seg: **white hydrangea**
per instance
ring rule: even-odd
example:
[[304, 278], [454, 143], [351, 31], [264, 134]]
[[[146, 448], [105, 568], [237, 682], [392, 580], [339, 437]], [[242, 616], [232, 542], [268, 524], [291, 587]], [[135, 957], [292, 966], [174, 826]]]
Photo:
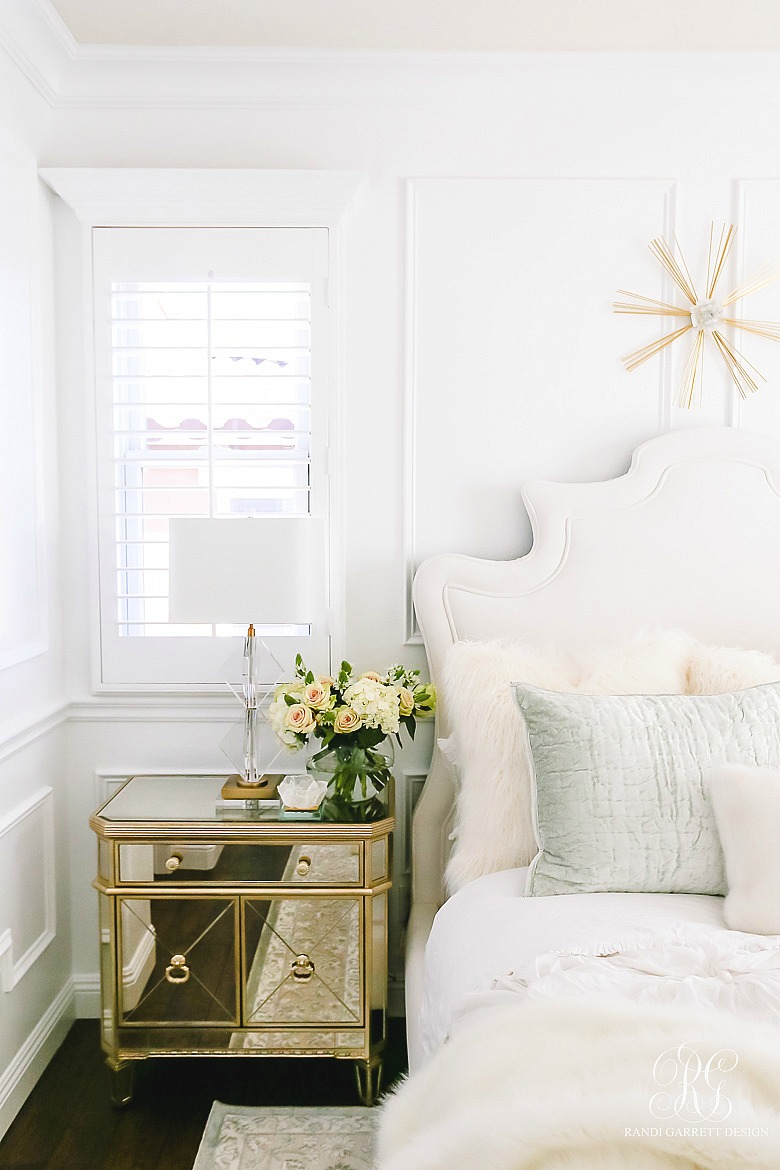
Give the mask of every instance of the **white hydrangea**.
[[385, 734], [392, 734], [398, 731], [400, 725], [398, 692], [394, 688], [372, 678], [362, 677], [344, 691], [344, 700], [360, 717], [362, 723], [365, 727], [381, 729]]

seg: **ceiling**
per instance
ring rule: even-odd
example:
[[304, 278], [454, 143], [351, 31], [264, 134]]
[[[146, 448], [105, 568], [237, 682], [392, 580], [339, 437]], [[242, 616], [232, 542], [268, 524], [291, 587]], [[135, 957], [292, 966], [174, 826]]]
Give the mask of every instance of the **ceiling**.
[[776, 0], [275, 0], [99, 0], [37, 0], [44, 6], [50, 2], [78, 43], [107, 45], [216, 46], [403, 50], [636, 51], [780, 51], [780, 3]]

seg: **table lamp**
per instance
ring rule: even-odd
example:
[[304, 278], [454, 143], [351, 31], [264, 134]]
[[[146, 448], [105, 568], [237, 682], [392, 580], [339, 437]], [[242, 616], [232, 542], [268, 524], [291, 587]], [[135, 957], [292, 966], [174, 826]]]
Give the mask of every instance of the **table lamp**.
[[[226, 783], [222, 796], [250, 798], [266, 795], [269, 785], [257, 761], [258, 722], [263, 701], [283, 675], [283, 668], [265, 642], [256, 636], [255, 625], [312, 625], [325, 608], [322, 554], [323, 525], [312, 517], [238, 517], [221, 519], [201, 518], [171, 519], [169, 530], [169, 620], [178, 624], [246, 625], [242, 696], [229, 684], [245, 706], [242, 774]], [[258, 677], [258, 642], [279, 671], [273, 679], [263, 682]]]

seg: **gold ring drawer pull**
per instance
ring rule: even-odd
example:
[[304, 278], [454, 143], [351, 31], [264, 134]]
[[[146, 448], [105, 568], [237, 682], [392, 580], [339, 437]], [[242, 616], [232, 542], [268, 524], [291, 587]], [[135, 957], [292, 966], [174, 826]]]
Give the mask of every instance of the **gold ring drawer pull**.
[[169, 872], [173, 872], [179, 868], [182, 862], [182, 854], [174, 853], [165, 861], [165, 867]]
[[296, 871], [297, 875], [302, 877], [308, 875], [309, 871], [310, 871], [312, 862], [310, 857], [306, 856], [301, 856], [298, 861], [296, 867]]
[[190, 979], [190, 970], [186, 962], [185, 956], [180, 954], [176, 954], [172, 956], [170, 964], [166, 967], [165, 976], [166, 980], [172, 984], [184, 984]]
[[315, 966], [312, 960], [306, 954], [302, 954], [297, 956], [291, 966], [293, 977], [297, 980], [302, 982], [309, 981], [315, 972]]

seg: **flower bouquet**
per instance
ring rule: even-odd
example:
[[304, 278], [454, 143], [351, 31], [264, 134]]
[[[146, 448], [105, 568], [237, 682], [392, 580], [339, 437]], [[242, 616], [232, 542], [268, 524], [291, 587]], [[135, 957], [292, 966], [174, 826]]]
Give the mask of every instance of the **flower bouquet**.
[[371, 821], [386, 815], [383, 792], [388, 782], [393, 757], [391, 735], [401, 744], [400, 731], [405, 728], [413, 740], [418, 718], [431, 716], [435, 708], [435, 692], [432, 684], [420, 683], [418, 670], [407, 671], [402, 665], [394, 665], [383, 675], [370, 671], [355, 677], [351, 663], [342, 662], [337, 678], [313, 675], [298, 654], [294, 681], [277, 685], [268, 718], [279, 740], [293, 751], [309, 746], [308, 769], [315, 777], [329, 781], [324, 812], [326, 819], [342, 821]]

